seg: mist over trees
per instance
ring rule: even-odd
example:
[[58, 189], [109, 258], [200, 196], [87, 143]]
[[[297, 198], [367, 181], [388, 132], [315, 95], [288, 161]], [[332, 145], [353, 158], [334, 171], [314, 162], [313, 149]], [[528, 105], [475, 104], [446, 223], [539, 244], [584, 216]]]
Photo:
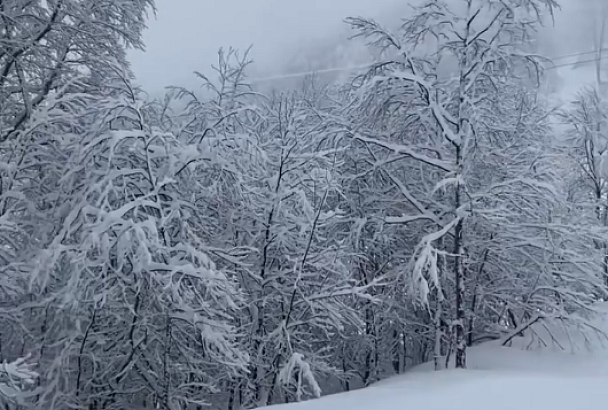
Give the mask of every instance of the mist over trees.
[[376, 62], [347, 81], [329, 83], [314, 75], [299, 80], [296, 87], [266, 91], [249, 80], [250, 54], [229, 49], [220, 51], [213, 75], [195, 74], [204, 92], [172, 86], [162, 99], [151, 99], [135, 86], [125, 53], [129, 47], [143, 47], [141, 36], [153, 0], [0, 0], [0, 361], [0, 400], [6, 409], [200, 409], [208, 407], [230, 410], [299, 401], [362, 387], [431, 360], [437, 369], [467, 367], [467, 348], [491, 340], [506, 346], [525, 333], [541, 345], [557, 342], [535, 332], [535, 325], [564, 325], [588, 337], [605, 337], [588, 321], [608, 289], [608, 221], [607, 194], [608, 112], [602, 30], [606, 17], [595, 26], [597, 82], [564, 107], [553, 107], [548, 97], [549, 66], [536, 41], [538, 30], [560, 10], [553, 0], [483, 0], [421, 1], [394, 31], [361, 16], [345, 19], [353, 35], [368, 47]]

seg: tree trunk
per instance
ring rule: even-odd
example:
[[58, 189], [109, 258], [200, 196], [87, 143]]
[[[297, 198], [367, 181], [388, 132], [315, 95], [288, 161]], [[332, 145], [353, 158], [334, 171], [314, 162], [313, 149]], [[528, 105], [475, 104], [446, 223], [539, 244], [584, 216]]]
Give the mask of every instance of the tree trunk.
[[343, 345], [342, 352], [342, 371], [344, 376], [343, 383], [343, 388], [346, 392], [350, 391], [350, 381], [348, 376], [346, 360], [346, 352], [345, 345]]
[[[463, 221], [461, 217], [456, 226], [454, 234], [454, 274], [456, 298], [455, 303], [456, 316], [454, 325], [455, 329], [455, 367], [459, 369], [466, 369], [466, 351], [465, 328], [465, 300], [466, 292], [464, 276], [464, 269], [463, 258], [464, 254], [463, 241]], [[461, 205], [462, 186], [458, 182], [455, 189], [454, 208], [458, 212]], [[456, 149], [456, 165], [457, 169], [461, 169], [461, 149], [459, 145]]]
[[455, 333], [455, 367], [464, 369], [466, 366], [466, 357], [465, 322], [465, 308], [464, 304], [465, 296], [465, 288], [464, 273], [462, 257], [462, 221], [456, 225], [455, 248], [455, 264], [454, 269], [456, 288], [456, 310]]
[[401, 360], [399, 348], [400, 339], [398, 331], [396, 327], [393, 331], [392, 356], [393, 368], [396, 374], [401, 374]]
[[443, 300], [442, 293], [439, 289], [437, 292], [437, 296], [435, 314], [434, 322], [435, 326], [435, 334], [434, 357], [434, 365], [435, 371], [442, 370], [441, 361], [442, 356], [443, 358], [442, 349], [442, 343], [444, 335], [442, 328], [442, 318], [443, 314], [442, 309]]

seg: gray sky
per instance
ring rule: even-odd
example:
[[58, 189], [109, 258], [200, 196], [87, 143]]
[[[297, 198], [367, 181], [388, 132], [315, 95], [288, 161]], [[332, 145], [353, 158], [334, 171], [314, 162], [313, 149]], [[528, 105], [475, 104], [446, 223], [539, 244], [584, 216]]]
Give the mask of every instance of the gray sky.
[[155, 92], [170, 84], [181, 85], [193, 84], [193, 70], [205, 71], [216, 61], [218, 48], [231, 46], [241, 49], [253, 44], [252, 57], [266, 73], [273, 74], [273, 63], [282, 63], [292, 56], [290, 52], [300, 41], [322, 39], [341, 29], [342, 21], [346, 16], [359, 15], [375, 17], [403, 2], [403, 0], [207, 0], [157, 0], [158, 13], [156, 19], [152, 18], [144, 35], [147, 48], [146, 53], [132, 52], [130, 58], [137, 77], [137, 82], [150, 92]]
[[[284, 67], [297, 53], [299, 46], [312, 44], [329, 45], [339, 36], [343, 36], [346, 25], [342, 22], [345, 17], [360, 15], [377, 18], [382, 22], [400, 12], [410, 0], [221, 0], [157, 0], [158, 14], [149, 21], [149, 28], [144, 35], [147, 52], [131, 52], [130, 57], [139, 84], [152, 93], [161, 92], [166, 85], [179, 85], [194, 87], [198, 82], [191, 73], [196, 70], [208, 73], [210, 66], [217, 61], [217, 50], [221, 47], [235, 47], [243, 50], [253, 43], [252, 56], [256, 63], [257, 73], [263, 77], [283, 72]], [[557, 27], [550, 29], [548, 36], [556, 46], [552, 53], [557, 55], [575, 52], [585, 44], [569, 44], [582, 41], [574, 34], [588, 29], [591, 5], [604, 0], [560, 0], [565, 9], [557, 15]], [[574, 77], [581, 76], [581, 71], [574, 72], [564, 69], [568, 84], [579, 86]], [[587, 10], [587, 15], [577, 15], [577, 11]]]

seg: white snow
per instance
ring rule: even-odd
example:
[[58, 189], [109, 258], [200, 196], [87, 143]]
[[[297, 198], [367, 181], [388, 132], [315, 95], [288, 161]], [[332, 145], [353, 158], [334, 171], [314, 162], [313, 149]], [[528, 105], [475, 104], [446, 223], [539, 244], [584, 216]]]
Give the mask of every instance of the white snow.
[[[604, 407], [608, 400], [608, 343], [604, 336], [593, 336], [586, 342], [584, 338], [573, 333], [556, 330], [552, 332], [561, 348], [556, 345], [543, 327], [539, 326], [536, 330], [541, 339], [529, 335], [514, 340], [512, 347], [503, 347], [497, 342], [490, 342], [468, 350], [468, 370], [447, 370], [435, 372], [431, 363], [422, 365], [403, 375], [379, 382], [367, 388], [347, 393], [333, 395], [305, 402], [272, 406], [272, 410], [480, 410], [511, 410], [515, 409], [554, 410], [593, 410]], [[593, 324], [604, 331], [608, 331], [608, 315], [604, 315]]]

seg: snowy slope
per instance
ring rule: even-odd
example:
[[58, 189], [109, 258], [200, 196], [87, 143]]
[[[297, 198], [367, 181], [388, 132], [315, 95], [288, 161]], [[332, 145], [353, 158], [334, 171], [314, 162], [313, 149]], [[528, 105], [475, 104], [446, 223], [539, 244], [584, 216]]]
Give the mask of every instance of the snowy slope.
[[[608, 344], [600, 337], [591, 337], [586, 344], [584, 338], [558, 330], [552, 332], [563, 349], [550, 342], [550, 335], [540, 326], [537, 331], [542, 339], [526, 337], [516, 340], [511, 347], [501, 347], [499, 343], [492, 342], [469, 350], [469, 369], [462, 371], [453, 370], [434, 372], [430, 365], [423, 365], [404, 375], [380, 382], [370, 387], [349, 393], [339, 394], [301, 403], [273, 406], [273, 410], [428, 410], [510, 410], [514, 409], [555, 410], [594, 410], [608, 403]], [[604, 331], [608, 331], [608, 321], [605, 315], [594, 323]]]

